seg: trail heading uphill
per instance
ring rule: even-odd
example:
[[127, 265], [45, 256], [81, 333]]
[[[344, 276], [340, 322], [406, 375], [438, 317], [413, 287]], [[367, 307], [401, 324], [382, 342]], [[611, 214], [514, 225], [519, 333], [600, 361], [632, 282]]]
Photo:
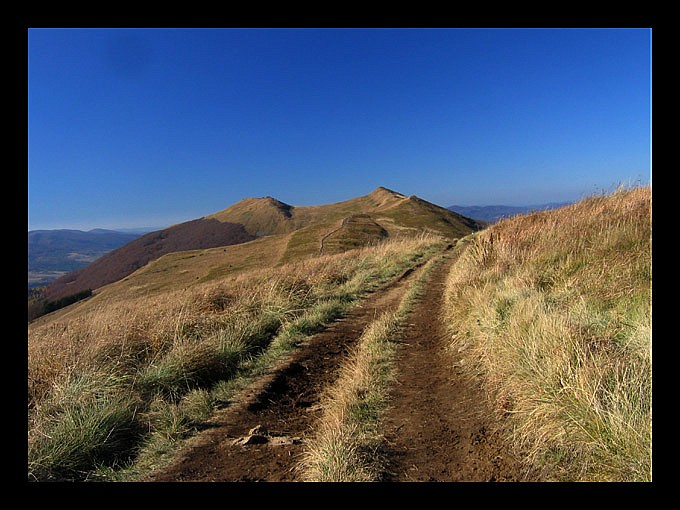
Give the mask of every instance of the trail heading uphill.
[[210, 423], [210, 428], [195, 438], [172, 464], [165, 469], [150, 475], [147, 481], [296, 481], [301, 478], [297, 469], [306, 436], [313, 432], [314, 424], [320, 414], [319, 399], [324, 389], [336, 381], [341, 365], [367, 325], [383, 312], [395, 310], [413, 275], [424, 264], [422, 262], [377, 290], [342, 319], [335, 322], [324, 331], [311, 337], [308, 342], [270, 373], [251, 387], [228, 408], [220, 412]]
[[486, 404], [486, 398], [478, 382], [467, 377], [460, 370], [460, 353], [453, 353], [446, 348], [448, 336], [441, 318], [445, 280], [452, 262], [450, 260], [433, 270], [424, 294], [409, 317], [398, 353], [396, 381], [392, 391], [390, 409], [381, 426], [386, 442], [386, 456], [389, 462], [384, 481], [528, 481], [535, 476], [524, 471], [518, 459], [510, 452], [498, 431], [492, 411]]
[[[337, 380], [340, 367], [368, 324], [381, 314], [395, 310], [421, 264], [379, 289], [345, 317], [311, 338], [305, 345], [211, 421], [208, 429], [193, 439], [171, 465], [150, 475], [146, 481], [301, 481], [301, 473], [298, 469], [306, 438], [312, 434], [321, 412], [319, 400], [323, 390]], [[450, 260], [432, 271], [424, 294], [409, 317], [398, 351], [397, 378], [389, 411], [383, 422], [388, 463], [383, 481], [516, 481], [529, 479], [494, 429], [492, 414], [484, 405], [485, 398], [479, 386], [456, 372], [450, 352], [445, 351], [444, 327], [439, 317], [445, 276], [451, 264]]]

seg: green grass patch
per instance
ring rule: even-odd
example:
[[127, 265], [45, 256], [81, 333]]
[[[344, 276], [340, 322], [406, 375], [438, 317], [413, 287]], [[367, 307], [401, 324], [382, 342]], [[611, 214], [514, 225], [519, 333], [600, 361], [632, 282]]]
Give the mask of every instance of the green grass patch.
[[39, 406], [33, 413], [29, 439], [29, 480], [41, 480], [64, 481], [80, 480], [97, 464], [115, 465], [127, 463], [133, 452], [136, 438], [139, 432], [136, 414], [141, 404], [137, 396], [127, 390], [128, 382], [107, 374], [89, 374], [70, 378], [56, 387], [52, 398]]

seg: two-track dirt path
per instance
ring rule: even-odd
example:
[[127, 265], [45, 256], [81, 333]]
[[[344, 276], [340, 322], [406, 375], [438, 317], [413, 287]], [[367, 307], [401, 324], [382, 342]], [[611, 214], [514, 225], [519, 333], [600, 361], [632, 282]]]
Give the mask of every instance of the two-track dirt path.
[[[314, 425], [321, 413], [318, 403], [323, 389], [337, 381], [341, 365], [367, 325], [383, 312], [396, 309], [403, 294], [422, 265], [411, 269], [375, 291], [343, 318], [329, 326], [326, 330], [311, 337], [305, 345], [258, 382], [228, 408], [221, 411], [210, 422], [210, 428], [193, 438], [177, 459], [167, 467], [151, 474], [146, 481], [298, 481], [300, 477], [296, 469], [303, 451], [303, 442], [313, 431]], [[259, 425], [265, 430], [253, 435], [250, 444], [240, 444], [237, 439], [251, 436], [249, 432]]]
[[[515, 481], [531, 479], [506, 447], [495, 429], [493, 415], [486, 405], [484, 395], [478, 384], [457, 372], [455, 355], [446, 350], [447, 337], [441, 315], [445, 276], [456, 257], [449, 254], [444, 262], [431, 272], [424, 293], [410, 315], [397, 354], [397, 379], [392, 393], [390, 410], [382, 423], [386, 440], [384, 453], [389, 461], [383, 481]], [[321, 411], [318, 405], [322, 390], [336, 381], [341, 364], [368, 324], [383, 312], [396, 310], [405, 291], [421, 268], [416, 267], [376, 291], [344, 318], [310, 339], [303, 347], [211, 420], [211, 427], [194, 438], [172, 464], [148, 476], [146, 481], [300, 481], [298, 469], [305, 439], [311, 436]], [[243, 437], [251, 440], [244, 445]]]

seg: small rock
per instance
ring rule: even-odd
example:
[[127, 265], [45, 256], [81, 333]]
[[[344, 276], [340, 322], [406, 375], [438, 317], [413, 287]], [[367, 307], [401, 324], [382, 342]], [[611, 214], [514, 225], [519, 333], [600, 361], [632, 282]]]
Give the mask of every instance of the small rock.
[[237, 439], [232, 442], [233, 445], [265, 444], [269, 441], [267, 429], [261, 425], [257, 425], [257, 426], [250, 429], [248, 435]]
[[270, 443], [272, 446], [293, 445], [297, 445], [302, 444], [302, 440], [300, 437], [279, 436], [271, 438]]
[[249, 430], [248, 435], [252, 436], [253, 435], [262, 435], [264, 436], [268, 434], [268, 432], [266, 428], [259, 424], [258, 425]]
[[237, 439], [232, 442], [233, 445], [241, 445], [260, 444], [268, 443], [269, 439], [265, 436], [261, 435], [254, 434], [256, 435], [251, 435], [243, 437]]

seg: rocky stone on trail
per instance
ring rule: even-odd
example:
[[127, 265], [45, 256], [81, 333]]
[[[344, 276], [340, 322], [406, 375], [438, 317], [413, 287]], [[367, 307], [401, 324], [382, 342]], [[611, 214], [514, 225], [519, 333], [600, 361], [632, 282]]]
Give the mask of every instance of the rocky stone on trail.
[[232, 441], [232, 445], [242, 445], [242, 446], [254, 444], [268, 444], [272, 446], [293, 445], [297, 445], [302, 444], [302, 440], [300, 437], [278, 436], [272, 436], [264, 426], [258, 425], [249, 430], [248, 435], [243, 437], [238, 438]]
[[247, 436], [242, 437], [238, 438], [231, 443], [234, 445], [239, 445], [262, 444], [266, 443], [270, 440], [267, 436], [268, 432], [265, 428], [258, 424], [257, 426], [250, 429]]
[[262, 425], [258, 424], [258, 425], [249, 430], [248, 436], [258, 435], [267, 436], [268, 434], [268, 430], [264, 427]]
[[242, 445], [259, 444], [263, 444], [268, 442], [270, 440], [266, 436], [254, 434], [255, 435], [250, 435], [238, 438], [231, 443], [234, 445]]

